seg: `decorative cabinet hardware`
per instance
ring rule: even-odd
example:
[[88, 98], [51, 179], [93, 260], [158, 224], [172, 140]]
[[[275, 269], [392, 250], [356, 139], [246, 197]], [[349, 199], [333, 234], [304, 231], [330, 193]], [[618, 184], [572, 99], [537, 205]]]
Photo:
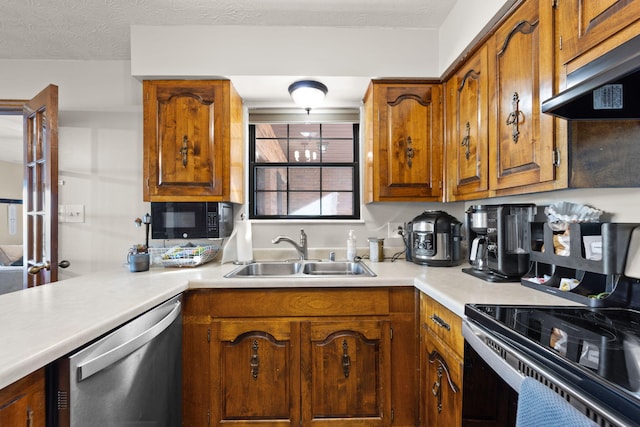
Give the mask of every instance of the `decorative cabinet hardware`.
[[440, 327], [444, 328], [449, 331], [451, 330], [451, 329], [450, 325], [441, 318], [435, 314], [433, 314], [430, 318], [432, 321]]
[[462, 140], [461, 145], [461, 146], [465, 147], [465, 158], [468, 160], [470, 156], [470, 123], [468, 120], [465, 125], [465, 135]]
[[412, 143], [411, 137], [409, 136], [406, 141], [406, 148], [405, 153], [407, 160], [407, 164], [410, 169], [412, 166], [413, 156], [414, 158], [415, 152]]
[[442, 412], [443, 408], [442, 403], [442, 395], [443, 391], [442, 388], [443, 383], [442, 382], [443, 374], [446, 374], [446, 384], [453, 393], [458, 393], [459, 389], [457, 385], [453, 382], [446, 362], [440, 354], [434, 350], [429, 356], [429, 364], [437, 364], [437, 378], [432, 387], [432, 392], [436, 400], [438, 413]]
[[554, 149], [553, 151], [552, 158], [552, 162], [554, 167], [559, 167], [561, 163], [560, 151], [558, 149]]
[[259, 346], [257, 340], [254, 340], [252, 346], [252, 354], [250, 362], [251, 369], [251, 373], [254, 380], [257, 380], [259, 372], [259, 362], [260, 364], [258, 353]]
[[343, 350], [342, 360], [342, 364], [344, 376], [346, 378], [348, 378], [350, 373], [351, 361], [350, 357], [348, 353], [348, 344], [346, 340], [347, 339], [345, 339], [342, 344]]
[[519, 129], [520, 117], [522, 113], [519, 109], [519, 101], [520, 101], [518, 93], [514, 92], [512, 99], [512, 112], [507, 116], [506, 124], [512, 126], [512, 136], [513, 142], [517, 144], [520, 134]]
[[183, 167], [186, 167], [188, 162], [188, 136], [184, 134], [181, 148], [179, 152], [181, 154], [182, 158], [182, 163]]

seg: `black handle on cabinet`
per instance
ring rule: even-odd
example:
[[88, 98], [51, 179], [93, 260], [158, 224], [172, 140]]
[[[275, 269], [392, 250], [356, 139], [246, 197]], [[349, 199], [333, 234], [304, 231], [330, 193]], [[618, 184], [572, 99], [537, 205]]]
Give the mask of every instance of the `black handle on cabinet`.
[[444, 328], [448, 331], [452, 330], [451, 329], [450, 325], [441, 318], [435, 314], [433, 314], [430, 318], [431, 320], [439, 326]]

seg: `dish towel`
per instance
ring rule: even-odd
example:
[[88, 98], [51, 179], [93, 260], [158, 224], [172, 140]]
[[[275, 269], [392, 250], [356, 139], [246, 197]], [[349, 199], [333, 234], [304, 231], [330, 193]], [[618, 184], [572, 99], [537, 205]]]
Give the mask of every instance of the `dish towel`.
[[516, 427], [550, 427], [554, 426], [563, 427], [596, 427], [598, 425], [584, 415], [553, 391], [536, 380], [527, 376], [521, 384], [518, 402], [516, 420]]

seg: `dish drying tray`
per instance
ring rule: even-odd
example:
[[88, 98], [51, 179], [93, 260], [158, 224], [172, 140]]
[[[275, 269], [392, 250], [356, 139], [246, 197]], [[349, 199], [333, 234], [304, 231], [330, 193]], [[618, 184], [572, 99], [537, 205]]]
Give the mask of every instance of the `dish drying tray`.
[[197, 246], [182, 247], [178, 246], [169, 248], [149, 248], [152, 257], [153, 263], [159, 262], [165, 267], [195, 267], [206, 263], [214, 259], [217, 255], [220, 247], [212, 245], [199, 245]]

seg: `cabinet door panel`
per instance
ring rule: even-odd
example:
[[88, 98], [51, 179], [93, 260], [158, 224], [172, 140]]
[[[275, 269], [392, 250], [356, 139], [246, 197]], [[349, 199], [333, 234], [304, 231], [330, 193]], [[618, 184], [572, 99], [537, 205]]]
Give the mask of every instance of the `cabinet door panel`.
[[0, 426], [20, 426], [41, 427], [45, 427], [45, 380], [44, 367], [6, 387], [0, 390]]
[[460, 426], [462, 422], [462, 382], [463, 362], [452, 352], [434, 335], [428, 330], [427, 335], [426, 373], [427, 377], [427, 405], [426, 416], [430, 427], [443, 427]]
[[343, 322], [304, 322], [301, 327], [302, 357], [302, 399], [305, 404], [303, 408], [303, 425], [326, 425], [333, 424], [342, 426], [359, 425], [378, 426], [389, 425], [390, 407], [390, 321], [345, 321]]
[[145, 82], [145, 109], [149, 117], [144, 119], [148, 125], [145, 129], [148, 148], [151, 152], [151, 159], [148, 163], [149, 171], [149, 191], [154, 195], [222, 195], [222, 186], [220, 176], [222, 157], [222, 141], [218, 142], [214, 135], [217, 116], [224, 114], [224, 108], [215, 111], [217, 103], [222, 104], [222, 92], [217, 82], [206, 82], [195, 81], [181, 83]]
[[443, 85], [428, 81], [374, 80], [370, 85], [364, 98], [365, 184], [364, 203], [394, 201], [442, 201], [443, 118], [441, 89]]
[[386, 160], [381, 166], [381, 180], [387, 184], [381, 187], [381, 195], [390, 196], [402, 193], [403, 189], [414, 187], [423, 187], [428, 195], [438, 194], [439, 189], [432, 188], [434, 184], [439, 184], [439, 170], [441, 151], [438, 147], [442, 140], [438, 132], [439, 126], [437, 122], [440, 118], [439, 107], [440, 90], [438, 86], [426, 86], [422, 87], [393, 87], [385, 90], [383, 116], [387, 119], [381, 121], [384, 128], [379, 131], [384, 138], [380, 148], [387, 153], [382, 157]]
[[[591, 49], [603, 43], [607, 45], [605, 49], [610, 49], [638, 34], [636, 30], [625, 33], [620, 32], [640, 19], [640, 3], [633, 0], [564, 0], [558, 4], [559, 33], [562, 43], [558, 51], [561, 64], [565, 64]], [[609, 40], [610, 36], [619, 40]], [[595, 57], [604, 52], [596, 52]]]
[[296, 325], [285, 322], [257, 321], [246, 322], [229, 320], [212, 322], [212, 338], [216, 344], [212, 359], [213, 398], [217, 400], [213, 405], [213, 423], [235, 422], [241, 425], [262, 424], [268, 422], [272, 425], [289, 425], [297, 422], [299, 410], [299, 355]]
[[447, 148], [448, 161], [446, 166], [450, 190], [450, 198], [454, 201], [487, 196], [489, 188], [488, 169], [489, 157], [488, 118], [488, 50], [485, 44], [476, 54], [467, 61], [464, 67], [451, 78], [447, 85], [449, 100], [448, 115], [452, 128]]
[[504, 189], [551, 181], [555, 178], [553, 159], [554, 142], [553, 137], [552, 118], [542, 115], [540, 108], [542, 98], [548, 96], [548, 80], [552, 78], [552, 63], [546, 57], [551, 55], [547, 25], [539, 19], [538, 1], [525, 2], [516, 13], [502, 25], [493, 38], [493, 64], [495, 68], [491, 80], [491, 91], [497, 99], [496, 108], [497, 133], [490, 157], [493, 164], [491, 171], [495, 172], [491, 179], [491, 189]]
[[158, 121], [165, 124], [159, 131], [159, 186], [172, 185], [192, 185], [209, 186], [214, 185], [211, 179], [214, 175], [213, 152], [214, 142], [211, 130], [214, 117], [214, 103], [213, 94], [208, 94], [207, 98], [196, 97], [191, 93], [174, 93], [159, 88], [158, 93]]

